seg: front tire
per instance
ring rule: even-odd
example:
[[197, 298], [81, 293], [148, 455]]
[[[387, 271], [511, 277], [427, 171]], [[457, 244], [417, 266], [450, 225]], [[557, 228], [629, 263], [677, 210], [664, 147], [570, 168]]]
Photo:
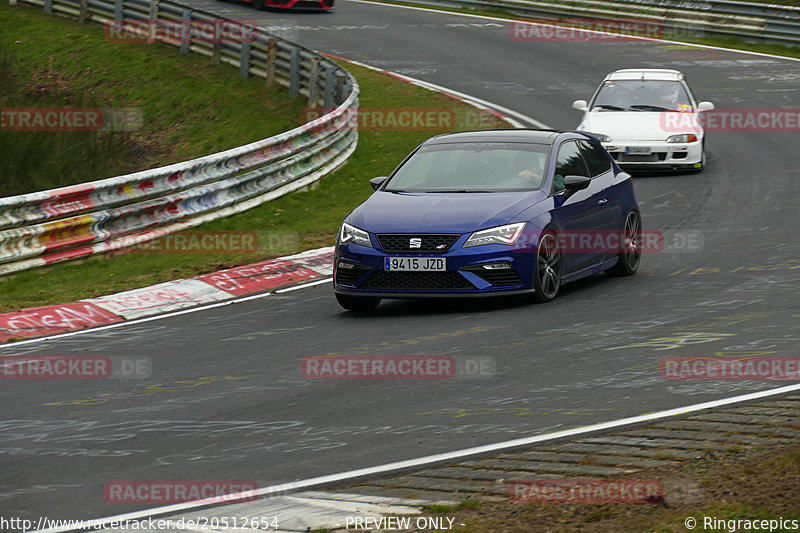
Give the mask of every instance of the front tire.
[[347, 310], [355, 312], [367, 312], [376, 309], [382, 299], [375, 297], [365, 297], [336, 294], [336, 298], [341, 307]]
[[265, 5], [266, 0], [253, 0], [253, 5], [255, 9], [260, 11], [265, 9], [266, 3]]
[[562, 260], [557, 238], [555, 234], [548, 232], [543, 235], [537, 247], [535, 261], [533, 276], [533, 287], [535, 291], [532, 297], [534, 302], [541, 303], [548, 302], [554, 299], [561, 285], [562, 267]]
[[626, 218], [625, 224], [621, 238], [621, 249], [618, 255], [618, 262], [612, 267], [604, 272], [611, 277], [629, 276], [635, 274], [638, 269], [640, 263], [642, 250], [641, 221], [638, 211], [631, 211]]

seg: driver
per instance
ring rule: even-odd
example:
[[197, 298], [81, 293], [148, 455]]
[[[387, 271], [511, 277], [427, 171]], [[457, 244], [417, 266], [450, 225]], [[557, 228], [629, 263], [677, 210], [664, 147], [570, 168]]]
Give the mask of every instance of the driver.
[[514, 157], [514, 171], [517, 177], [523, 180], [525, 184], [534, 187], [539, 187], [541, 183], [543, 174], [543, 159], [540, 154], [529, 152], [519, 152]]

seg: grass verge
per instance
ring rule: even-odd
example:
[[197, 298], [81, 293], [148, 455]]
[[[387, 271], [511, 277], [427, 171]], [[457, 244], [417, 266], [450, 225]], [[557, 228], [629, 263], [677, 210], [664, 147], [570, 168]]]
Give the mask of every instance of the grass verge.
[[[156, 167], [205, 155], [271, 136], [299, 125], [304, 102], [300, 98], [290, 101], [287, 90], [281, 87], [266, 88], [263, 78], [242, 79], [235, 68], [211, 65], [210, 59], [196, 54], [180, 55], [178, 48], [164, 44], [114, 43], [106, 40], [103, 27], [95, 24], [81, 24], [63, 17], [47, 15], [29, 6], [0, 4], [0, 108], [95, 108], [132, 109], [141, 116], [141, 127], [135, 131], [8, 131], [0, 132], [0, 197], [69, 185]], [[10, 123], [10, 116], [4, 113], [4, 123]]]
[[[357, 78], [361, 88], [360, 106], [364, 110], [358, 148], [345, 165], [307, 190], [293, 193], [243, 213], [202, 225], [192, 230], [217, 233], [228, 231], [255, 231], [258, 235], [257, 250], [238, 253], [135, 253], [101, 256], [26, 271], [0, 278], [0, 312], [94, 297], [260, 261], [334, 243], [336, 232], [345, 216], [372, 192], [368, 180], [373, 177], [387, 174], [417, 145], [434, 134], [452, 130], [500, 127], [507, 127], [506, 123], [491, 115], [444, 96], [400, 81], [390, 76], [355, 66], [346, 66]], [[441, 118], [423, 130], [376, 129], [375, 117], [387, 116], [387, 110], [435, 110], [432, 116]], [[213, 118], [205, 108], [199, 107], [194, 114], [187, 113], [186, 127], [197, 124], [201, 134]], [[238, 78], [236, 72], [220, 67], [225, 72], [216, 74], [230, 83], [260, 89], [264, 84]], [[163, 52], [167, 70], [170, 62], [187, 58], [167, 47]], [[286, 106], [298, 119], [305, 104], [301, 97]], [[192, 92], [206, 92], [205, 82], [191, 77]], [[202, 143], [196, 132], [184, 134], [187, 144]], [[140, 104], [161, 107], [163, 103], [152, 103], [144, 93]], [[59, 25], [73, 23], [32, 14]], [[242, 117], [252, 113], [251, 108], [243, 106], [238, 112]], [[131, 50], [131, 54], [148, 52], [142, 45]], [[70, 58], [77, 53], [64, 48], [62, 54]], [[158, 99], [170, 92], [166, 90], [156, 93]], [[236, 124], [235, 114], [224, 119]], [[78, 60], [74, 68], [79, 72], [82, 66]], [[196, 69], [212, 68], [198, 63]], [[81, 43], [78, 32], [73, 42]], [[263, 93], [256, 92], [254, 97], [263, 98]], [[80, 32], [93, 30], [79, 26]], [[97, 92], [106, 90], [100, 85]]]
[[788, 527], [774, 527], [772, 531], [797, 531], [791, 524], [800, 524], [800, 494], [797, 490], [797, 480], [800, 475], [800, 445], [795, 443], [779, 449], [752, 449], [711, 454], [701, 460], [687, 461], [681, 466], [648, 470], [637, 477], [651, 479], [680, 479], [700, 488], [688, 501], [657, 504], [585, 504], [531, 503], [496, 503], [467, 501], [455, 506], [432, 506], [424, 510], [423, 515], [455, 518], [454, 524], [466, 524], [457, 530], [464, 533], [534, 533], [538, 532], [567, 533], [582, 531], [604, 533], [687, 532], [686, 521], [689, 517], [696, 519], [694, 531], [771, 531], [759, 523], [756, 527], [744, 527], [744, 520], [788, 520]]

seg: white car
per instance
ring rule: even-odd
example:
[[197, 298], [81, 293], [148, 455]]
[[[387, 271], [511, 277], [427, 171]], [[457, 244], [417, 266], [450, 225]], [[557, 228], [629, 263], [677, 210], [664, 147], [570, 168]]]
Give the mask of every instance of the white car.
[[699, 171], [704, 168], [706, 158], [704, 132], [699, 114], [714, 109], [714, 104], [706, 101], [697, 103], [681, 71], [666, 69], [626, 69], [613, 72], [605, 77], [588, 104], [585, 100], [576, 100], [572, 107], [585, 113], [577, 129], [595, 136], [621, 167], [634, 170], [650, 169]]

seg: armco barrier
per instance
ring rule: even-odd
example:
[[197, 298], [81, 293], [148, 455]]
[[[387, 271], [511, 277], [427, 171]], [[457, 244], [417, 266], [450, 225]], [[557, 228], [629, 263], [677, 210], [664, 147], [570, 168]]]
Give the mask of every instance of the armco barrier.
[[688, 37], [699, 36], [733, 37], [747, 40], [792, 46], [800, 46], [800, 7], [746, 2], [733, 0], [552, 0], [542, 1], [520, 0], [404, 0], [414, 4], [486, 10], [502, 10], [518, 16], [556, 22], [568, 19], [571, 23], [579, 23], [579, 19], [595, 19], [657, 22], [661, 28], [660, 37], [683, 40]]
[[[159, 168], [77, 185], [0, 199], [0, 275], [57, 262], [127, 247], [218, 218], [240, 212], [314, 182], [341, 165], [355, 149], [357, 142], [358, 85], [352, 76], [329, 59], [299, 46], [258, 31], [255, 39], [238, 42], [202, 42], [189, 31], [181, 41], [168, 43], [180, 46], [182, 52], [191, 51], [207, 55], [216, 63], [226, 63], [236, 66], [242, 75], [264, 77], [267, 85], [275, 83], [287, 86], [291, 96], [305, 95], [310, 106], [321, 106], [332, 111], [313, 121], [282, 134], [223, 152]], [[130, 0], [105, 1], [101, 0], [19, 0], [24, 3], [42, 6], [46, 12], [60, 13], [103, 24], [132, 19], [181, 21], [188, 26], [222, 18], [169, 2]]]

